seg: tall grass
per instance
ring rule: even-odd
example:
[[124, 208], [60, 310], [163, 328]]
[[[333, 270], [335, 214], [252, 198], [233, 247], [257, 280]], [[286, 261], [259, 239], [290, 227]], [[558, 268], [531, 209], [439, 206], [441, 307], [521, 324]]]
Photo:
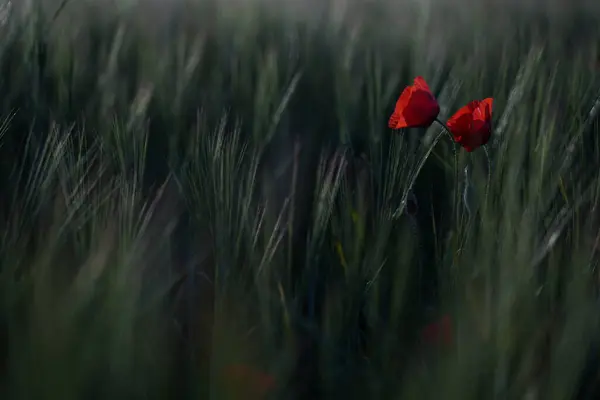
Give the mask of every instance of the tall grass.
[[[273, 377], [272, 398], [543, 399], [596, 398], [599, 318], [597, 280], [600, 77], [597, 61], [600, 25], [582, 2], [558, 15], [545, 6], [534, 10], [510, 4], [382, 3], [322, 2], [314, 5], [231, 2], [57, 2], [40, 0], [4, 5], [0, 29], [0, 176], [1, 182], [0, 301], [1, 391], [3, 398], [250, 398], [258, 383], [233, 376], [228, 367], [240, 364]], [[425, 75], [441, 105], [443, 119], [472, 98], [494, 97], [494, 135], [488, 147], [469, 154], [454, 146], [439, 127], [391, 133], [385, 126], [399, 91], [416, 75]], [[420, 329], [447, 314], [453, 321], [453, 344], [445, 347], [423, 341]], [[418, 213], [407, 212], [407, 204], [417, 198]]]

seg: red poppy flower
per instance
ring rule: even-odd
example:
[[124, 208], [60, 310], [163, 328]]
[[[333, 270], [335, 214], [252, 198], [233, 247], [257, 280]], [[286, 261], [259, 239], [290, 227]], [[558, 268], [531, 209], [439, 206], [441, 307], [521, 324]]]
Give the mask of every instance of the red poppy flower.
[[447, 346], [451, 345], [453, 341], [452, 328], [452, 321], [449, 315], [444, 315], [441, 319], [430, 324], [424, 327], [421, 333], [422, 338], [425, 343], [434, 345], [443, 344]]
[[396, 104], [395, 109], [388, 122], [388, 126], [393, 129], [398, 129], [416, 127], [427, 127], [431, 125], [440, 112], [440, 107], [424, 79], [419, 76], [414, 79], [413, 85], [406, 87], [401, 94]]
[[487, 143], [491, 136], [491, 122], [493, 99], [490, 97], [480, 101], [476, 100], [471, 102], [456, 112], [447, 122], [447, 126], [455, 141], [463, 147], [469, 152]]
[[227, 366], [225, 373], [226, 377], [231, 385], [235, 388], [239, 389], [240, 393], [243, 392], [244, 397], [247, 399], [263, 399], [275, 386], [275, 380], [273, 376], [264, 372], [243, 364], [235, 364]]

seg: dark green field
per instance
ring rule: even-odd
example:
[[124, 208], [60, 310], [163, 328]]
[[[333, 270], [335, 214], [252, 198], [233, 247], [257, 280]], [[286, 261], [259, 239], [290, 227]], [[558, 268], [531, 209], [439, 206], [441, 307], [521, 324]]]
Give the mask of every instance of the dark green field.
[[[589, 2], [437, 0], [420, 1], [274, 0], [0, 0], [0, 293], [0, 398], [9, 400], [150, 399], [286, 399], [545, 400], [600, 399], [600, 6]], [[426, 78], [440, 105], [442, 121], [471, 100], [494, 97], [493, 134], [487, 146], [468, 153], [444, 136], [439, 126], [393, 131], [386, 126], [400, 92], [418, 75]]]

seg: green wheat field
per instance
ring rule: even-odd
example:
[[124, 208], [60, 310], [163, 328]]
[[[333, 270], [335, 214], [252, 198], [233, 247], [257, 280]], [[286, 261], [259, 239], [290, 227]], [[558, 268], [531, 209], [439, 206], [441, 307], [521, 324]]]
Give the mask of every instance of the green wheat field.
[[[600, 4], [594, 1], [420, 0], [0, 0], [0, 398], [9, 400], [222, 399], [580, 400], [600, 398]], [[394, 132], [386, 126], [399, 94], [415, 76], [424, 76], [438, 100], [443, 120], [472, 99], [494, 98], [492, 138], [486, 147], [469, 153], [456, 145], [436, 126]]]

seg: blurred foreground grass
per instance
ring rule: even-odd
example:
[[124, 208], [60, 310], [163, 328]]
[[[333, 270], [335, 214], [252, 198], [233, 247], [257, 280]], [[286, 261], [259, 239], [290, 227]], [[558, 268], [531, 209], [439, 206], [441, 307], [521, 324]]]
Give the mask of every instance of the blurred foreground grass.
[[[262, 398], [541, 399], [595, 398], [599, 370], [598, 237], [600, 69], [598, 54], [600, 20], [596, 10], [575, 2], [567, 9], [493, 2], [301, 2], [115, 2], [109, 1], [65, 2], [37, 0], [3, 5], [0, 32], [0, 186], [0, 342], [1, 398], [12, 399]], [[443, 119], [472, 99], [494, 97], [494, 134], [488, 148], [469, 154], [454, 148], [436, 127], [393, 134], [385, 126], [400, 90], [417, 75], [425, 76], [440, 101]], [[452, 345], [444, 346], [422, 340], [421, 330], [445, 315], [452, 319]], [[403, 212], [409, 197], [418, 201], [418, 212]]]

